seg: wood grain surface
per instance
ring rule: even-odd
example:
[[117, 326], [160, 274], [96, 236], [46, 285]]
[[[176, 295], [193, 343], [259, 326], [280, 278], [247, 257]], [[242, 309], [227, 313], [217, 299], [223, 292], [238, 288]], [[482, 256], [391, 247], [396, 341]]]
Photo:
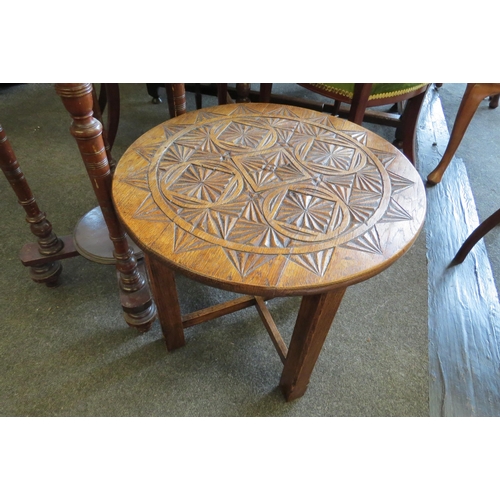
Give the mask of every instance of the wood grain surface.
[[383, 139], [361, 127], [332, 116], [301, 108], [272, 104], [234, 104], [203, 109], [182, 115], [153, 128], [131, 145], [119, 162], [113, 179], [113, 198], [118, 213], [130, 236], [148, 253], [154, 255], [175, 270], [213, 286], [251, 295], [273, 296], [314, 294], [348, 286], [374, 276], [400, 257], [411, 245], [421, 231], [426, 209], [425, 189], [417, 171], [399, 151]]

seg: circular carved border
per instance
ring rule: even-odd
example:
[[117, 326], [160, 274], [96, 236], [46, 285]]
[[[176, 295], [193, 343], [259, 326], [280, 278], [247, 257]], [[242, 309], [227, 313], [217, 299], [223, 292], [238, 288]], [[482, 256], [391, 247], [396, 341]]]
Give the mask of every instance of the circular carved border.
[[[149, 168], [149, 185], [155, 201], [168, 218], [186, 231], [215, 245], [234, 250], [270, 254], [309, 253], [340, 245], [362, 234], [377, 223], [386, 211], [391, 193], [391, 184], [384, 166], [369, 149], [359, 142], [336, 129], [304, 120], [290, 118], [286, 120], [288, 129], [296, 127], [285, 143], [279, 143], [279, 131], [271, 123], [279, 117], [267, 116], [267, 125], [257, 113], [243, 118], [223, 117], [213, 119], [188, 127], [161, 146], [154, 156]], [[266, 245], [247, 244], [245, 226], [261, 223], [261, 219], [278, 234], [266, 240]], [[239, 230], [207, 231], [202, 224], [196, 224], [206, 211], [211, 211], [213, 217], [227, 217]], [[348, 201], [335, 191], [344, 180], [345, 191], [357, 194], [357, 204], [363, 206], [367, 218], [357, 222], [353, 217]], [[259, 177], [273, 177], [271, 166], [267, 172], [261, 163], [269, 157], [274, 157], [274, 167], [281, 168], [276, 157], [281, 156], [288, 169], [288, 177], [282, 178], [277, 175], [270, 181], [259, 184]], [[252, 198], [256, 211], [253, 216], [242, 217], [241, 213], [227, 211], [226, 207], [238, 202], [243, 192]], [[308, 126], [320, 139], [293, 137], [297, 129], [307, 130]], [[360, 180], [368, 170], [371, 183], [364, 186]], [[187, 221], [184, 217], [184, 212], [191, 216]], [[169, 155], [177, 160], [165, 160]], [[199, 218], [195, 217], [194, 211], [199, 211]], [[252, 160], [256, 167], [252, 171]]]

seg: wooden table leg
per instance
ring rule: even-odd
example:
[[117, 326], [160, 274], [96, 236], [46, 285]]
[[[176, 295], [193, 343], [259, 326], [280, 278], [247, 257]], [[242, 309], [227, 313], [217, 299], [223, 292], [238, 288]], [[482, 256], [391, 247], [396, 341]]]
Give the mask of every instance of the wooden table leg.
[[170, 351], [185, 345], [185, 340], [180, 307], [175, 279], [175, 273], [165, 265], [150, 255], [144, 255], [148, 271], [151, 287], [157, 308], [157, 312], [168, 351]]
[[346, 289], [345, 288], [321, 294], [305, 296], [303, 297], [282, 373], [280, 385], [287, 401], [291, 401], [300, 397], [305, 393], [314, 367], [322, 347]]
[[16, 195], [19, 203], [24, 209], [26, 213], [26, 219], [30, 226], [31, 231], [37, 239], [37, 244], [30, 244], [30, 258], [22, 259], [26, 252], [22, 252], [21, 259], [24, 265], [29, 266], [31, 278], [38, 283], [43, 283], [50, 287], [56, 286], [62, 270], [61, 263], [57, 260], [77, 254], [75, 252], [70, 255], [65, 250], [64, 242], [53, 232], [51, 224], [47, 218], [45, 213], [40, 210], [26, 179], [21, 169], [13, 150], [3, 129], [0, 124], [0, 166]]
[[56, 90], [66, 108], [73, 120], [70, 130], [76, 141], [109, 232], [109, 236], [113, 244], [119, 280], [120, 296], [125, 319], [127, 323], [143, 332], [150, 328], [156, 317], [156, 310], [147, 281], [139, 270], [136, 258], [132, 249], [128, 244], [126, 236], [115, 211], [111, 197], [111, 185], [112, 177], [102, 136], [102, 125], [93, 116], [92, 84], [66, 83], [68, 84], [56, 84]]

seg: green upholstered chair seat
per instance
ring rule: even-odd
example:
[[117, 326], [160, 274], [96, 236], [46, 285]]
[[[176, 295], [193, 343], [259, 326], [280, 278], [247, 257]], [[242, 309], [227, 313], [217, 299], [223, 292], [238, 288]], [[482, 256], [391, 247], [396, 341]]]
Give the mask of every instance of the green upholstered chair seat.
[[[313, 92], [325, 96], [334, 102], [322, 102], [317, 99], [290, 97], [272, 94], [272, 84], [261, 84], [261, 96], [262, 102], [269, 102], [299, 106], [318, 110], [345, 118], [360, 125], [365, 121], [396, 128], [396, 138], [394, 144], [398, 147], [402, 148], [404, 153], [411, 162], [415, 165], [415, 140], [417, 123], [422, 103], [430, 84], [425, 83], [299, 83], [299, 85]], [[377, 109], [370, 113], [366, 108], [384, 106], [388, 104], [394, 105], [389, 111]], [[398, 105], [404, 101], [404, 106]]]
[[[374, 83], [369, 98], [369, 106], [374, 105], [373, 101], [391, 101], [393, 102], [407, 98], [407, 95], [414, 95], [419, 93], [427, 87], [428, 83]], [[300, 85], [326, 96], [348, 102], [353, 98], [354, 88], [355, 83], [311, 83]]]

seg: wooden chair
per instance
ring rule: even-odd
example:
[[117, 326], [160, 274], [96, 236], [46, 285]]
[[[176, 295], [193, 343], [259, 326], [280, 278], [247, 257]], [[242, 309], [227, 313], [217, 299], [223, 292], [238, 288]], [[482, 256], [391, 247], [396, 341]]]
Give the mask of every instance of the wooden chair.
[[[438, 165], [427, 177], [427, 182], [429, 186], [433, 186], [441, 182], [443, 176], [455, 153], [480, 103], [487, 97], [493, 97], [490, 101], [489, 107], [493, 110], [496, 106], [494, 104], [500, 90], [500, 83], [468, 83], [456, 116], [449, 142], [441, 160]], [[470, 235], [463, 244], [455, 256], [452, 262], [454, 264], [459, 264], [463, 262], [476, 243], [488, 233], [493, 228], [500, 223], [500, 209], [499, 209], [479, 225]]]
[[[296, 105], [330, 113], [344, 117], [357, 124], [364, 122], [376, 123], [397, 128], [395, 144], [402, 149], [404, 153], [411, 162], [415, 165], [415, 140], [417, 121], [425, 94], [430, 85], [425, 83], [405, 83], [397, 84], [365, 83], [301, 83], [299, 86], [333, 100], [333, 104], [320, 102], [310, 99], [291, 98], [287, 96], [272, 94], [272, 84], [261, 84], [260, 97], [261, 102], [269, 102]], [[389, 112], [375, 111], [368, 109], [389, 104], [394, 105]]]

